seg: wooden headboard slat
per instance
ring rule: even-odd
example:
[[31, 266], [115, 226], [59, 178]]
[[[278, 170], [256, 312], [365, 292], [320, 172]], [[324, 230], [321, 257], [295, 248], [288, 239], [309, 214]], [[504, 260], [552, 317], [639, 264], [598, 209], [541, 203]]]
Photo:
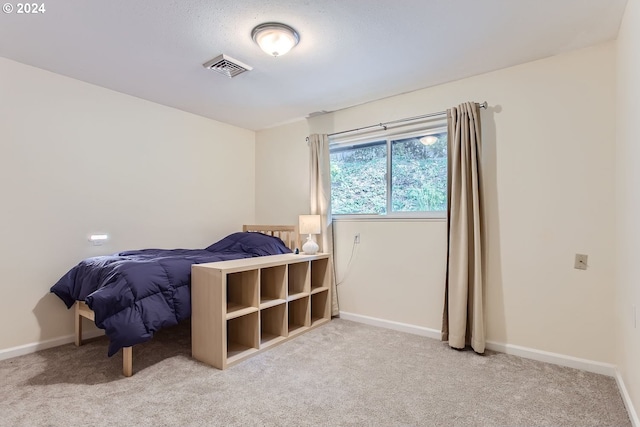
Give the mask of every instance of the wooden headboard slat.
[[299, 247], [299, 237], [296, 225], [243, 225], [243, 232], [258, 232], [280, 238], [292, 251]]

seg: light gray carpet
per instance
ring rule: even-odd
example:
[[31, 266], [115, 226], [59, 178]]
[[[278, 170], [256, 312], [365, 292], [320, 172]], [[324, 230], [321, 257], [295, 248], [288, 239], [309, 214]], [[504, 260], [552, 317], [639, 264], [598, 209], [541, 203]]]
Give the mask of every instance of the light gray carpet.
[[121, 354], [107, 360], [105, 338], [100, 338], [78, 349], [71, 344], [0, 362], [0, 425], [5, 426], [192, 426], [579, 426], [631, 426], [614, 379], [608, 377], [491, 352], [481, 357], [469, 351], [454, 351], [440, 341], [336, 319], [329, 323], [221, 372], [190, 358], [190, 333], [188, 323], [159, 333], [151, 342], [134, 347], [134, 377], [121, 377]]

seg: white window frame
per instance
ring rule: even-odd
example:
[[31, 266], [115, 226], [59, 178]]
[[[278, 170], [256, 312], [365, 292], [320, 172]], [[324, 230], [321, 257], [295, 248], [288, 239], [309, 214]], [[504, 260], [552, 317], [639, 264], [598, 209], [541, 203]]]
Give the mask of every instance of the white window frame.
[[[443, 220], [447, 218], [447, 211], [399, 212], [391, 212], [392, 192], [392, 171], [392, 141], [414, 137], [440, 133], [448, 131], [446, 124], [440, 123], [436, 125], [412, 127], [410, 130], [405, 126], [400, 129], [396, 128], [375, 132], [370, 132], [356, 136], [336, 137], [329, 137], [330, 148], [355, 146], [372, 142], [386, 140], [387, 156], [386, 161], [387, 170], [385, 174], [386, 188], [387, 192], [386, 203], [387, 214], [332, 214], [332, 219], [340, 221], [365, 220], [369, 221], [374, 220], [438, 220]], [[447, 157], [450, 155], [447, 150]]]

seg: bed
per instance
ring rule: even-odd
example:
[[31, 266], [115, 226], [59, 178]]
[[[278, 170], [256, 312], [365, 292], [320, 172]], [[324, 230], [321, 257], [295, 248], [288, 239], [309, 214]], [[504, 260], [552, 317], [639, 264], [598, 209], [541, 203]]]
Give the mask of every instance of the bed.
[[112, 356], [122, 349], [123, 355], [123, 374], [128, 377], [133, 373], [132, 346], [151, 340], [157, 330], [172, 326], [190, 317], [191, 311], [190, 278], [192, 264], [289, 253], [299, 246], [298, 234], [295, 226], [279, 225], [244, 225], [242, 232], [233, 233], [203, 249], [146, 249], [120, 252], [116, 254], [85, 259], [66, 273], [51, 289], [65, 304], [69, 309], [73, 308], [75, 320], [75, 345], [82, 345], [82, 317], [95, 321], [97, 328], [104, 329], [109, 341], [108, 356]]

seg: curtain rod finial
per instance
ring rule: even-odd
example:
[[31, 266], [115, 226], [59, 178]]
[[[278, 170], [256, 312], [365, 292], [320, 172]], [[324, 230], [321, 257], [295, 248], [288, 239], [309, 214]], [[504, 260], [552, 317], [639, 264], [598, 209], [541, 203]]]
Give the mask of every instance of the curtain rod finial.
[[479, 108], [484, 108], [485, 110], [488, 106], [487, 101], [485, 101], [483, 102], [478, 104], [479, 106]]

